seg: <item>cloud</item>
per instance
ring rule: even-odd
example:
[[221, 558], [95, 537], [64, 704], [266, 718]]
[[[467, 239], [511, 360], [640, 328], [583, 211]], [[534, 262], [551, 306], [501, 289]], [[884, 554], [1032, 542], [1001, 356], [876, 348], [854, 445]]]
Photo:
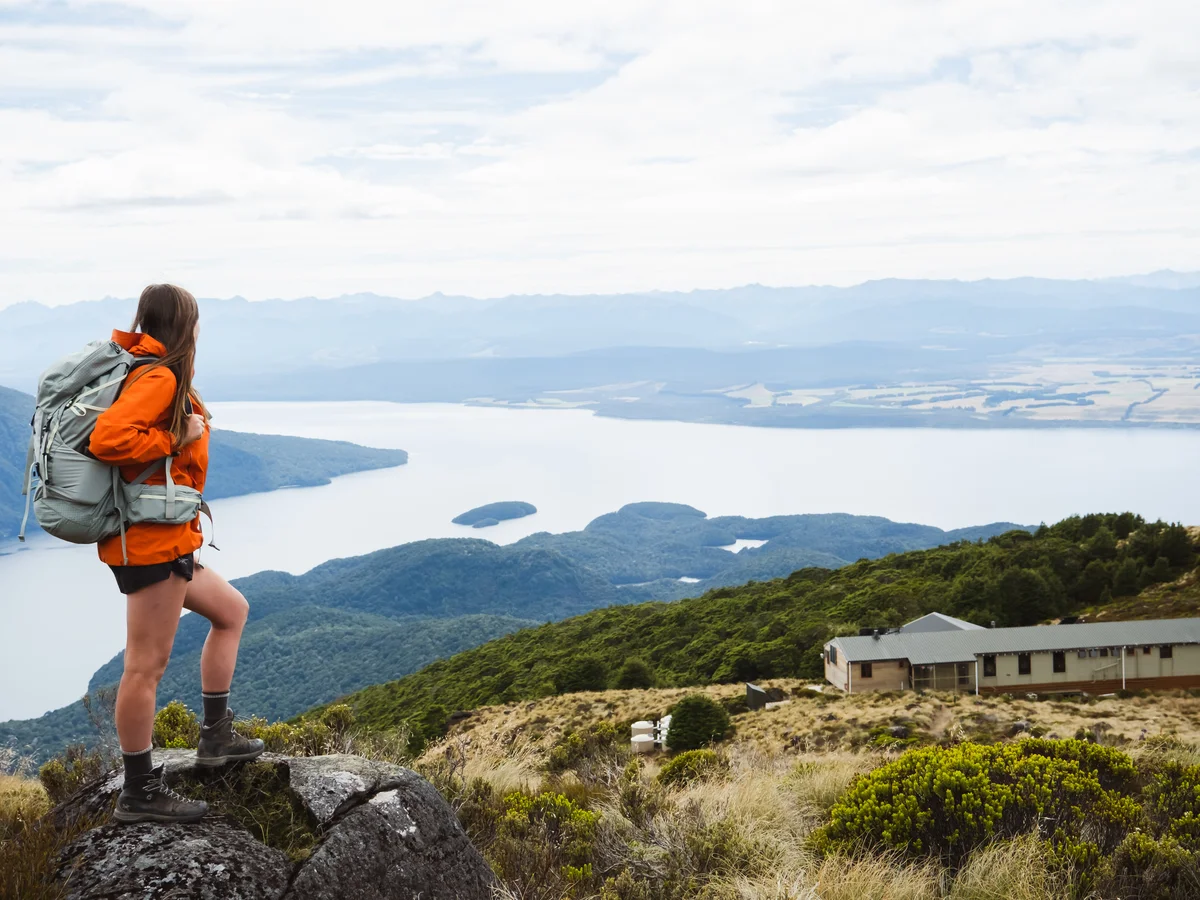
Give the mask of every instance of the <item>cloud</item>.
[[1200, 188], [1200, 62], [1189, 38], [1200, 30], [1200, 7], [1184, 2], [853, 0], [824, 7], [786, 2], [401, 3], [290, 1], [0, 2], [0, 304], [30, 299], [54, 302], [136, 293], [144, 282], [172, 278], [205, 295], [294, 296], [367, 290], [396, 295], [673, 289], [748, 283], [849, 283], [875, 277], [1098, 276], [1164, 268], [1197, 268]]

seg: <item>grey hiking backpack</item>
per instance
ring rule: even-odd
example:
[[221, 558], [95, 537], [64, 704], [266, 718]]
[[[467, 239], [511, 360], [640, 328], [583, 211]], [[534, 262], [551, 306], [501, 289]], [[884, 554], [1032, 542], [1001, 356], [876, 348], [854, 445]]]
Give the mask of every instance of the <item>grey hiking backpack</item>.
[[[157, 362], [155, 358], [136, 357], [111, 340], [92, 342], [79, 351], [61, 359], [42, 374], [37, 391], [32, 435], [26, 458], [23, 492], [27, 500], [18, 539], [24, 541], [31, 505], [38, 524], [51, 535], [73, 543], [94, 543], [120, 533], [123, 563], [128, 565], [125, 537], [126, 526], [136, 523], [184, 524], [193, 520], [199, 512], [212, 516], [199, 491], [172, 482], [172, 456], [150, 464], [132, 483], [123, 482], [119, 468], [93, 458], [87, 449], [98, 415], [109, 408], [119, 395], [127, 375], [137, 367]], [[145, 485], [145, 480], [161, 466], [165, 471], [165, 485]]]

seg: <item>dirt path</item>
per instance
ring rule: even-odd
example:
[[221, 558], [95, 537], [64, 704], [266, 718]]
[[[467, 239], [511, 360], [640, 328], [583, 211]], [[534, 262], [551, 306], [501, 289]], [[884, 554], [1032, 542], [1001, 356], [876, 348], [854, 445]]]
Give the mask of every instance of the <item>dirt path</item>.
[[953, 713], [949, 707], [939, 704], [937, 708], [933, 711], [929, 727], [929, 732], [934, 739], [939, 741], [944, 738], [947, 731], [954, 719]]

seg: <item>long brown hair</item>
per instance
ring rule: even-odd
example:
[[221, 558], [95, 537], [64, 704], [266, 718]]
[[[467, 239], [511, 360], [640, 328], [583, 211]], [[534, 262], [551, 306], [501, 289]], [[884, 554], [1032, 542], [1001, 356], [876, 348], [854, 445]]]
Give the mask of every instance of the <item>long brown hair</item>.
[[176, 390], [169, 411], [169, 428], [178, 446], [186, 438], [187, 402], [190, 396], [196, 411], [209, 418], [207, 410], [192, 386], [199, 309], [195, 297], [185, 289], [169, 284], [152, 284], [143, 289], [131, 330], [139, 330], [161, 342], [167, 351], [157, 364], [169, 368], [176, 377]]

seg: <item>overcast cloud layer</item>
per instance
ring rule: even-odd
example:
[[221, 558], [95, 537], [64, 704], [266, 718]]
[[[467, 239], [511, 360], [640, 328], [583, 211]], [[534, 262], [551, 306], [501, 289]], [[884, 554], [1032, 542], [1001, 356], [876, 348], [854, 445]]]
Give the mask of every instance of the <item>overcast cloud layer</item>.
[[370, 290], [387, 294], [621, 291], [766, 284], [851, 283], [878, 277], [1097, 276], [1200, 265], [1200, 4], [1192, 2], [759, 2], [563, 3], [156, 0], [152, 3], [16, 3], [0, 0], [0, 305], [26, 299], [56, 302], [135, 294], [149, 281], [174, 280], [205, 296], [289, 297]]

